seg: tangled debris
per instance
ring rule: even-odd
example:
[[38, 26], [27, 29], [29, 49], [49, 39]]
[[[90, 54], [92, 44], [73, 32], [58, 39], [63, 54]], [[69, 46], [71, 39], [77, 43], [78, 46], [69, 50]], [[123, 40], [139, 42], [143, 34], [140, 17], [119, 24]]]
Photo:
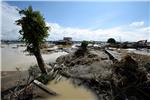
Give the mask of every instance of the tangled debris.
[[[96, 55], [89, 52], [84, 55], [80, 56], [75, 56], [74, 54], [70, 54], [66, 56], [59, 57], [56, 61], [60, 64], [64, 64], [65, 68], [67, 68], [67, 71], [63, 70], [63, 76], [65, 72], [65, 76], [80, 80], [81, 82], [80, 84], [84, 85], [88, 87], [95, 92], [96, 95], [98, 96], [99, 100], [146, 100], [150, 100], [150, 95], [149, 97], [150, 91], [150, 64], [148, 61], [150, 57], [146, 57], [134, 54], [125, 56], [121, 61], [117, 61], [113, 62], [113, 58], [111, 63], [110, 58], [106, 57], [107, 59], [101, 59], [101, 57], [97, 55]], [[96, 63], [96, 70], [92, 71], [91, 70], [89, 66], [93, 66], [93, 62], [95, 65], [95, 61]], [[82, 72], [84, 72], [84, 74], [88, 74], [95, 73], [93, 77], [85, 77]], [[106, 61], [108, 60], [108, 63], [105, 63], [105, 69], [104, 67], [102, 63], [102, 62]], [[147, 61], [142, 61], [147, 58]], [[139, 59], [136, 58], [138, 57]]]
[[150, 79], [148, 77], [150, 73], [148, 71], [145, 67], [145, 65], [142, 66], [144, 67], [139, 67], [138, 63], [130, 56], [128, 54], [123, 60], [115, 64], [114, 65], [112, 71], [113, 69], [112, 77], [113, 83], [112, 81], [113, 98], [116, 100], [126, 100], [124, 99], [128, 98], [128, 100], [133, 100], [134, 97], [134, 100], [149, 100], [150, 98], [150, 94], [149, 96], [150, 90]]
[[99, 61], [101, 59], [99, 58], [98, 57], [98, 56], [94, 54], [88, 54], [90, 53], [87, 54], [84, 56], [77, 57], [72, 54], [66, 55], [68, 56], [63, 56], [59, 57], [56, 61], [60, 64], [62, 64], [62, 62], [65, 66], [69, 67], [72, 67], [76, 65], [88, 65], [95, 61]]

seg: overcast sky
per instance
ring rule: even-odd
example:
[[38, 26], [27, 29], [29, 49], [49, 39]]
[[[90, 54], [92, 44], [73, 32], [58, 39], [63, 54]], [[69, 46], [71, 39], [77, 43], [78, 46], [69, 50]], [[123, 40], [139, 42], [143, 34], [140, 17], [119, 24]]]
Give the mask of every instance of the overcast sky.
[[63, 38], [64, 36], [68, 36], [73, 38], [73, 40], [88, 40], [105, 41], [110, 37], [114, 38], [119, 41], [134, 41], [146, 39], [150, 41], [150, 2], [95, 2], [53, 2], [47, 1], [41, 2], [27, 1], [29, 2], [21, 1], [23, 2], [15, 1], [9, 1], [5, 2], [2, 2], [1, 6], [2, 10], [2, 27], [1, 38], [4, 39], [9, 39], [13, 40], [19, 38], [19, 34], [18, 32], [20, 28], [20, 27], [15, 25], [15, 20], [19, 19], [21, 17], [20, 16], [17, 11], [16, 8], [21, 9], [27, 8], [31, 4], [34, 10], [39, 10], [44, 17], [47, 24], [47, 25], [51, 27], [51, 31], [48, 33], [50, 34], [47, 40], [59, 40]]

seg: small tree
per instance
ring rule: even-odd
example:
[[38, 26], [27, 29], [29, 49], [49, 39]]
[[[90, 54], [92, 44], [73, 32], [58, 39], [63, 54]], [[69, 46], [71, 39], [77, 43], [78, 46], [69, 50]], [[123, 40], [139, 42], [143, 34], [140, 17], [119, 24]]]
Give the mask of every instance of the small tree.
[[87, 51], [87, 47], [89, 43], [88, 41], [82, 41], [81, 44], [80, 48], [76, 50], [78, 51], [75, 52], [75, 54], [77, 57], [82, 56], [84, 56]]
[[113, 38], [109, 38], [107, 41], [107, 43], [114, 44], [116, 43], [116, 40]]
[[82, 49], [85, 50], [86, 50], [89, 43], [88, 41], [82, 41], [81, 46]]
[[22, 40], [26, 43], [27, 49], [26, 49], [27, 51], [35, 56], [39, 67], [42, 73], [46, 73], [45, 67], [44, 66], [45, 64], [40, 52], [40, 47], [43, 42], [44, 42], [46, 37], [48, 37], [48, 32], [49, 28], [47, 27], [43, 17], [40, 13], [39, 11], [33, 11], [32, 7], [30, 5], [27, 9], [23, 10], [19, 10], [19, 14], [22, 15], [22, 18], [16, 21], [16, 24], [22, 27], [22, 28], [19, 32], [21, 35], [22, 36], [21, 39]]

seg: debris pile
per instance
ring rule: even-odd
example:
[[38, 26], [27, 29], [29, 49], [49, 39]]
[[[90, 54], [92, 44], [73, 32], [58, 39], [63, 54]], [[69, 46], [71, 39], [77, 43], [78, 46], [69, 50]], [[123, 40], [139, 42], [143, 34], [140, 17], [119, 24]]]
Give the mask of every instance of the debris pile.
[[[80, 81], [80, 85], [84, 85], [88, 87], [92, 90], [93, 90], [100, 100], [112, 100], [110, 99], [117, 100], [150, 100], [150, 95], [149, 97], [150, 91], [150, 63], [147, 62], [150, 58], [150, 57], [146, 57], [134, 54], [130, 55], [126, 55], [121, 61], [117, 61], [113, 62], [113, 59], [109, 59], [111, 58], [105, 56], [106, 59], [100, 59], [104, 57], [101, 55], [94, 54], [89, 51], [84, 54], [85, 55], [80, 56], [76, 56], [74, 52], [74, 54], [69, 54], [65, 56], [62, 56], [57, 59], [58, 64], [63, 64], [67, 70], [63, 70], [65, 73], [65, 75], [71, 77]], [[90, 76], [91, 72], [93, 76], [94, 77], [87, 77], [85, 76]], [[145, 63], [144, 59], [146, 59]]]
[[149, 100], [150, 98], [150, 94], [149, 96], [150, 90], [150, 79], [149, 77], [150, 73], [148, 71], [146, 66], [148, 66], [150, 67], [149, 65], [143, 65], [143, 67], [139, 67], [139, 65], [131, 56], [127, 55], [126, 57], [119, 62], [115, 64], [114, 65], [112, 68], [113, 71], [112, 76], [112, 80], [111, 85], [113, 92], [113, 99], [116, 100], [126, 100], [124, 99], [133, 100]]
[[62, 64], [62, 62], [65, 66], [70, 67], [77, 65], [89, 65], [93, 62], [95, 61], [99, 61], [101, 59], [95, 54], [91, 54], [89, 53], [84, 56], [77, 57], [73, 54], [69, 54], [64, 56], [59, 57], [56, 61], [57, 62], [60, 64]]

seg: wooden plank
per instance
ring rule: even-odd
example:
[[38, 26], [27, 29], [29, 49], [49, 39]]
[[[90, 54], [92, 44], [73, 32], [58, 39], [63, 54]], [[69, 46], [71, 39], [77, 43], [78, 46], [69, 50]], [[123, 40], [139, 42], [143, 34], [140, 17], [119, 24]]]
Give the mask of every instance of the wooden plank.
[[114, 62], [118, 61], [118, 59], [112, 54], [107, 50], [104, 50], [104, 52], [110, 57], [108, 58]]
[[50, 94], [51, 95], [57, 95], [57, 93], [51, 90], [47, 87], [45, 87], [47, 86], [37, 80], [34, 80], [33, 83], [41, 89], [46, 92]]

